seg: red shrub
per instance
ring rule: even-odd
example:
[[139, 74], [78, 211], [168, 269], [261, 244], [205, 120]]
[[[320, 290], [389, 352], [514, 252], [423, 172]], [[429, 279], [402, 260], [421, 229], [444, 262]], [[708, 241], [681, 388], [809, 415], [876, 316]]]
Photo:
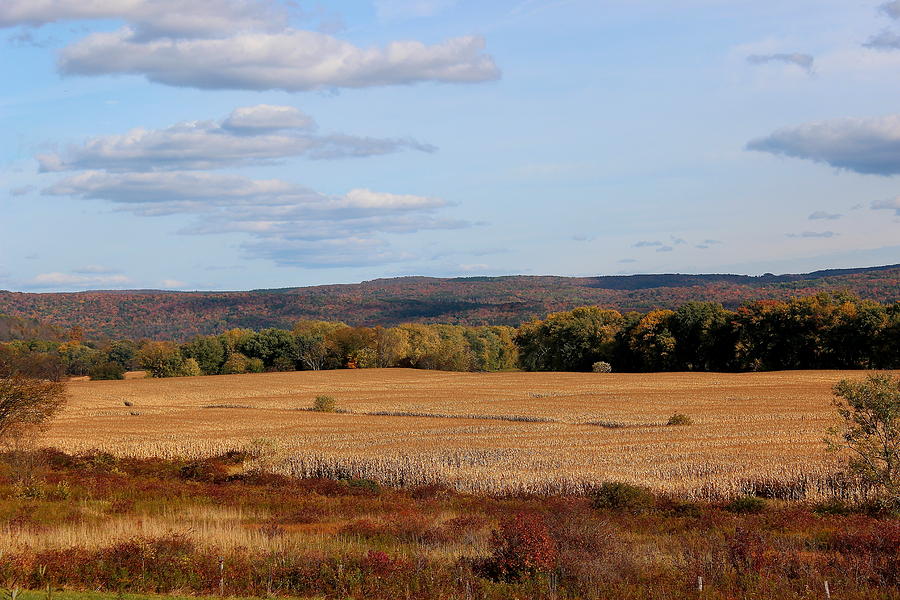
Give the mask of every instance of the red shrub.
[[557, 559], [557, 547], [542, 516], [531, 513], [519, 513], [514, 516], [501, 522], [499, 529], [492, 531], [490, 542], [492, 550], [492, 558], [486, 563], [487, 573], [494, 578], [512, 581], [541, 572], [547, 572], [554, 569]]

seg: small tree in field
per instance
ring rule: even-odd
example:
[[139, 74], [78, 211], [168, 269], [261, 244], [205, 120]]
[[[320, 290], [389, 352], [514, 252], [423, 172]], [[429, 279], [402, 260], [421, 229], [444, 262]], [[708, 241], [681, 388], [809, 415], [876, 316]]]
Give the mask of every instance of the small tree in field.
[[8, 441], [18, 437], [42, 425], [61, 410], [65, 401], [65, 391], [62, 383], [17, 376], [0, 378], [0, 440]]
[[65, 389], [62, 383], [17, 375], [0, 378], [0, 450], [6, 450], [13, 477], [17, 482], [30, 483], [34, 480], [37, 467], [36, 454], [29, 451], [35, 439], [34, 430], [38, 429], [61, 410], [65, 401]]
[[834, 403], [843, 419], [842, 425], [829, 431], [836, 439], [829, 439], [829, 446], [835, 450], [850, 450], [849, 467], [867, 482], [885, 491], [892, 500], [900, 499], [900, 379], [886, 374], [872, 374], [862, 381], [842, 380], [834, 388], [835, 399]]

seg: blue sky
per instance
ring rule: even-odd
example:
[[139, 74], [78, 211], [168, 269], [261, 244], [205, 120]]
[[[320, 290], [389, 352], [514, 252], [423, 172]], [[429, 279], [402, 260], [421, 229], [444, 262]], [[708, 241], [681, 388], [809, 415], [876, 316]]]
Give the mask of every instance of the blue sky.
[[406, 275], [460, 276], [514, 274], [590, 275], [653, 272], [791, 272], [900, 262], [900, 2], [688, 0], [363, 0], [329, 4], [265, 0], [6, 0], [0, 6], [0, 75], [5, 83], [0, 100], [0, 289], [39, 291], [130, 288], [247, 289], [338, 283]]

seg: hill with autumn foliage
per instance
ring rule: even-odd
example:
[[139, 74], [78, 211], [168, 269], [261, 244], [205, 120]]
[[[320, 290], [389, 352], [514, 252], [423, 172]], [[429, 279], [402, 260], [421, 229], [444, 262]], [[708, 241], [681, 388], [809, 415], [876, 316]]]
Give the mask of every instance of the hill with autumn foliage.
[[269, 327], [288, 328], [299, 319], [342, 321], [350, 325], [387, 326], [408, 322], [477, 325], [516, 325], [547, 314], [586, 305], [599, 305], [625, 312], [677, 307], [691, 300], [715, 301], [730, 309], [749, 302], [766, 299], [784, 299], [827, 291], [848, 291], [863, 298], [885, 303], [900, 302], [900, 264], [880, 267], [820, 271], [804, 274], [748, 276], [740, 275], [690, 275], [674, 274], [586, 277], [520, 276], [452, 278], [406, 277], [351, 284], [235, 292], [93, 291], [70, 293], [25, 293], [0, 291], [0, 315], [37, 320], [59, 328], [81, 327], [88, 337], [173, 339], [185, 340], [197, 335], [218, 333], [234, 327], [257, 329]]

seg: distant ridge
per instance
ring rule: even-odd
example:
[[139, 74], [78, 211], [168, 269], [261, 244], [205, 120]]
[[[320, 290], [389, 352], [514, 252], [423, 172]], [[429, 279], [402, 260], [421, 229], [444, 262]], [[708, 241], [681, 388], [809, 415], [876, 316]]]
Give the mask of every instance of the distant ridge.
[[393, 325], [403, 322], [435, 322], [480, 325], [514, 325], [558, 311], [582, 305], [597, 304], [622, 311], [673, 308], [692, 300], [717, 301], [730, 308], [759, 299], [781, 299], [824, 291], [849, 291], [863, 298], [891, 303], [900, 301], [900, 264], [885, 266], [822, 270], [810, 273], [754, 276], [726, 274], [656, 274], [586, 277], [532, 276], [517, 275], [490, 277], [438, 278], [420, 276], [373, 280], [359, 283], [228, 292], [178, 292], [155, 290], [95, 291], [64, 293], [25, 293], [0, 291], [0, 314], [32, 319], [63, 328], [79, 325], [92, 337], [174, 339], [183, 340], [199, 334], [217, 333], [233, 327], [288, 327], [299, 319], [339, 320], [354, 325]]

